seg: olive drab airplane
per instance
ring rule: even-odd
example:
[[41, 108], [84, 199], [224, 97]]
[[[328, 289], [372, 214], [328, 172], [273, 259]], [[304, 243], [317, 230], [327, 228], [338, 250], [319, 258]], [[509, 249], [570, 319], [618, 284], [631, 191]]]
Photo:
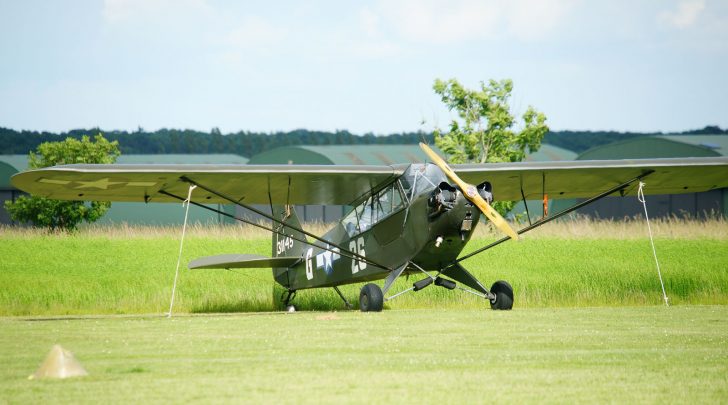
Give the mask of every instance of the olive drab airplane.
[[[691, 193], [728, 187], [728, 157], [597, 161], [537, 162], [449, 165], [426, 145], [420, 144], [433, 163], [385, 166], [291, 165], [189, 165], [79, 164], [58, 166], [28, 171], [13, 176], [11, 184], [29, 193], [56, 199], [89, 201], [170, 202], [189, 200], [191, 204], [270, 230], [272, 234], [272, 257], [247, 254], [227, 254], [200, 258], [189, 263], [189, 269], [239, 268], [272, 269], [274, 280], [286, 290], [279, 299], [293, 311], [292, 301], [298, 290], [331, 287], [351, 307], [337, 287], [344, 284], [366, 283], [360, 290], [359, 305], [361, 311], [382, 311], [384, 301], [400, 295], [386, 296], [395, 280], [404, 275], [418, 275], [410, 288], [400, 293], [418, 291], [431, 286], [452, 290], [457, 289], [483, 297], [493, 309], [512, 309], [514, 291], [506, 281], [495, 281], [489, 289], [461, 264], [466, 259], [608, 195], [636, 195], [640, 182], [648, 183], [645, 192], [651, 194]], [[551, 199], [581, 199], [579, 203], [558, 213], [545, 217], [515, 232], [490, 205], [494, 199], [506, 201], [540, 199], [547, 195]], [[320, 236], [304, 231], [292, 205], [346, 205], [353, 208], [329, 231]], [[468, 255], [460, 255], [480, 221], [481, 213], [505, 233], [505, 237]], [[270, 228], [213, 208], [210, 204], [234, 204], [268, 218], [272, 222]], [[255, 208], [261, 205], [270, 206], [270, 215]], [[384, 279], [383, 286], [372, 282]]]

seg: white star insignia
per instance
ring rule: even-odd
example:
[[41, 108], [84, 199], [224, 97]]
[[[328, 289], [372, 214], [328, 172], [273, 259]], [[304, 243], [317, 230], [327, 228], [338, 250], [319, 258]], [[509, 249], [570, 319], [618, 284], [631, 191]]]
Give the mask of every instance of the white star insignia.
[[113, 182], [108, 178], [98, 179], [100, 180], [90, 181], [77, 181], [75, 182], [81, 184], [74, 189], [78, 189], [93, 188], [107, 190], [109, 186], [118, 184], [122, 184], [125, 182]]

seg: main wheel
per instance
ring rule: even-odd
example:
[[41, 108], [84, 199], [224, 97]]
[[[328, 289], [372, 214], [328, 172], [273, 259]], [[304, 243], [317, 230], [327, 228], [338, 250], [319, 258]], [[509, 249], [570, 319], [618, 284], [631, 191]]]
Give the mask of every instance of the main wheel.
[[363, 312], [378, 312], [382, 311], [383, 307], [383, 294], [379, 286], [372, 283], [370, 283], [363, 286], [361, 290], [359, 299], [360, 305], [360, 310]]
[[513, 289], [509, 283], [505, 281], [499, 280], [494, 283], [489, 291], [496, 296], [495, 299], [490, 301], [491, 307], [494, 310], [511, 310], [513, 306], [514, 297], [513, 293]]

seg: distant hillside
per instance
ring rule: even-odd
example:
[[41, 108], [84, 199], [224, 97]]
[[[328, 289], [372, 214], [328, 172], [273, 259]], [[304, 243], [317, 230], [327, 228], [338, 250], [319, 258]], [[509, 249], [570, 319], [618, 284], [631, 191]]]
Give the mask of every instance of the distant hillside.
[[247, 157], [251, 157], [261, 152], [280, 146], [301, 145], [397, 144], [415, 144], [421, 141], [433, 142], [432, 134], [418, 132], [378, 136], [371, 134], [355, 135], [345, 131], [329, 132], [301, 130], [271, 133], [258, 133], [242, 131], [223, 135], [216, 127], [210, 133], [190, 130], [161, 129], [154, 132], [147, 132], [141, 129], [135, 132], [117, 131], [107, 131], [98, 128], [74, 130], [58, 134], [49, 132], [19, 131], [0, 127], [0, 154], [25, 154], [34, 149], [42, 142], [62, 140], [68, 137], [80, 138], [84, 135], [92, 136], [100, 132], [109, 140], [118, 140], [122, 154], [197, 154], [232, 153]]
[[[94, 135], [101, 132], [110, 140], [118, 140], [123, 154], [183, 154], [232, 153], [249, 158], [259, 153], [279, 146], [304, 145], [415, 144], [421, 141], [433, 143], [433, 133], [418, 132], [383, 135], [366, 134], [356, 135], [346, 131], [326, 132], [301, 129], [287, 132], [261, 133], [243, 131], [223, 135], [216, 127], [209, 132], [189, 130], [161, 129], [153, 132], [147, 132], [140, 128], [137, 132], [117, 131], [107, 131], [98, 128], [73, 130], [68, 132], [58, 133], [27, 131], [19, 131], [0, 127], [0, 154], [26, 154], [43, 142], [63, 140], [67, 137], [79, 138], [84, 135]], [[664, 135], [660, 132], [650, 133], [631, 133], [596, 131], [551, 131], [546, 136], [543, 142], [579, 153], [592, 147], [641, 136]], [[723, 134], [728, 135], [728, 131], [715, 126], [707, 126], [703, 129], [680, 132], [684, 135]]]

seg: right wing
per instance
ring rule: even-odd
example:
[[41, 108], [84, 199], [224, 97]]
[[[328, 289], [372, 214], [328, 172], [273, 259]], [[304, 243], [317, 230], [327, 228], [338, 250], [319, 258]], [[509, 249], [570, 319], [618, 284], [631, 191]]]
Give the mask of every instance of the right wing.
[[[35, 195], [62, 200], [142, 202], [177, 202], [178, 200], [163, 193], [169, 193], [184, 199], [188, 194], [189, 183], [183, 179], [187, 179], [245, 204], [347, 205], [401, 175], [408, 166], [326, 165], [201, 165], [75, 164], [36, 169], [16, 174], [11, 179], [13, 185], [19, 189]], [[231, 203], [228, 201], [198, 187], [192, 194], [192, 201], [199, 203]]]

